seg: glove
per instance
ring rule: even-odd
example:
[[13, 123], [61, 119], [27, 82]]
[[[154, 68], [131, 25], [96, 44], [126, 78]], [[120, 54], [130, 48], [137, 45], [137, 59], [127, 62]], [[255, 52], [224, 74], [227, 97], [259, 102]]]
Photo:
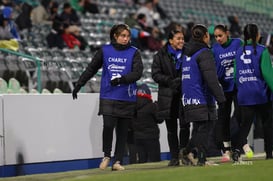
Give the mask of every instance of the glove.
[[111, 84], [111, 86], [116, 86], [123, 83], [126, 83], [126, 81], [124, 77], [122, 75], [121, 77], [112, 79], [110, 82]]
[[73, 90], [72, 94], [73, 100], [76, 99], [77, 99], [77, 94], [79, 91], [81, 87], [82, 86], [76, 85], [74, 89]]

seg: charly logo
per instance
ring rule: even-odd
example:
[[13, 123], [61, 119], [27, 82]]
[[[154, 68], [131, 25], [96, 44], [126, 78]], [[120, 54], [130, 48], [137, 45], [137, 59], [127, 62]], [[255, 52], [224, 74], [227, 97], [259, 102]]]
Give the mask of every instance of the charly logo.
[[190, 61], [191, 59], [191, 57], [186, 56], [186, 61]]
[[251, 59], [249, 58], [247, 58], [245, 57], [251, 54], [251, 51], [250, 50], [246, 50], [245, 53], [243, 53], [240, 57], [241, 60], [243, 60], [244, 64], [250, 64], [251, 63]]

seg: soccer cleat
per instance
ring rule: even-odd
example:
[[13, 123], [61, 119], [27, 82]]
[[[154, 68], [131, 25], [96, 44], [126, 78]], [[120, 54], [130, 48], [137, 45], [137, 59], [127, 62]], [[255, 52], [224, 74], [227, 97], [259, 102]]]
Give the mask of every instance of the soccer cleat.
[[110, 158], [108, 157], [104, 157], [101, 162], [99, 166], [99, 168], [103, 170], [107, 168], [110, 162]]
[[252, 150], [248, 144], [245, 144], [243, 147], [244, 153], [245, 151], [245, 156], [249, 159], [253, 158], [254, 154]]
[[223, 153], [221, 160], [222, 163], [227, 162], [228, 162], [232, 159], [230, 158], [231, 154], [230, 151], [225, 151], [225, 153]]
[[122, 171], [126, 169], [120, 164], [120, 161], [116, 161], [112, 166], [112, 171]]

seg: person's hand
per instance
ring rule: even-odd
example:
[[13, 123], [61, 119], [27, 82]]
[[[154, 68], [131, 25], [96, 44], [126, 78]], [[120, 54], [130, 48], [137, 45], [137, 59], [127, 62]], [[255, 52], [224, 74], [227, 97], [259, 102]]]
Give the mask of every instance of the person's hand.
[[121, 77], [112, 79], [110, 82], [111, 84], [111, 86], [116, 86], [120, 84], [125, 83], [125, 79], [122, 75]]
[[76, 99], [77, 99], [77, 94], [79, 91], [81, 87], [78, 85], [77, 84], [73, 90], [72, 94], [73, 100]]

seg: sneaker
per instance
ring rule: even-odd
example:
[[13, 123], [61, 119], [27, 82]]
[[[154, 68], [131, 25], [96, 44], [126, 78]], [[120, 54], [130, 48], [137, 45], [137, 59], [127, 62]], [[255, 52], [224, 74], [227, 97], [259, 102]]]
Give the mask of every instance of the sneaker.
[[173, 160], [172, 158], [168, 164], [168, 166], [179, 166], [180, 162], [179, 164], [179, 159], [177, 159], [173, 158]]
[[120, 161], [116, 161], [113, 165], [112, 167], [112, 171], [122, 171], [126, 169], [120, 164]]
[[230, 151], [225, 151], [225, 153], [223, 153], [221, 160], [221, 162], [225, 163], [223, 162], [229, 162], [231, 160], [230, 155], [231, 155]]
[[253, 158], [254, 153], [253, 152], [249, 145], [247, 144], [246, 143], [243, 147], [244, 153], [245, 151], [245, 156], [249, 159]]
[[108, 157], [104, 157], [101, 162], [99, 166], [99, 168], [103, 170], [107, 168], [110, 162], [110, 158]]
[[232, 158], [234, 162], [240, 162], [241, 160], [240, 155], [240, 151], [241, 150], [235, 149], [232, 154]]
[[207, 161], [205, 152], [201, 151], [199, 151], [198, 150], [197, 155], [198, 160], [197, 165], [202, 166], [206, 164], [206, 160]]

